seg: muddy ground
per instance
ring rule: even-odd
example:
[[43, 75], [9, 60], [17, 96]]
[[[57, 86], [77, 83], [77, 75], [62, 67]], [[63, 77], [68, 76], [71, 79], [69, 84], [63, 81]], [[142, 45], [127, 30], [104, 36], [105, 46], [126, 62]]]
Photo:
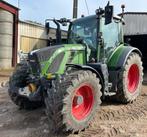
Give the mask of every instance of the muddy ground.
[[[118, 104], [111, 102], [103, 102], [101, 109], [96, 115], [93, 122], [91, 124], [89, 128], [79, 134], [69, 135], [53, 135], [49, 133], [48, 129], [48, 125], [47, 118], [45, 114], [45, 110], [46, 109], [42, 108], [32, 111], [20, 110], [17, 106], [12, 103], [8, 96], [7, 91], [7, 87], [0, 88], [0, 137], [110, 137], [114, 136], [121, 137], [147, 137], [147, 86], [143, 86], [141, 95], [140, 96], [134, 103], [126, 105]], [[0, 81], [4, 78], [5, 78], [5, 80], [9, 79], [5, 77], [1, 78], [0, 77]]]

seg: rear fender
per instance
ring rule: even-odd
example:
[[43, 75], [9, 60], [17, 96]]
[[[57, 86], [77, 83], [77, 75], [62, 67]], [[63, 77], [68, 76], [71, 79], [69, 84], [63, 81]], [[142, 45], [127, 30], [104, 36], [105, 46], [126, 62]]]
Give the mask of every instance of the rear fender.
[[142, 54], [140, 50], [134, 47], [121, 45], [122, 46], [120, 46], [117, 48], [116, 49], [109, 58], [107, 64], [108, 64], [108, 68], [115, 69], [117, 70], [118, 69], [122, 68], [125, 64], [128, 57], [132, 52], [136, 52], [137, 53], [142, 57]]
[[120, 46], [113, 52], [111, 57], [108, 60], [108, 64], [107, 62], [108, 66], [109, 76], [109, 80], [112, 84], [111, 92], [112, 91], [117, 91], [117, 83], [119, 79], [120, 75], [120, 74], [122, 71], [127, 60], [127, 59], [132, 52], [135, 52], [138, 53], [142, 58], [142, 54], [140, 50], [134, 47], [121, 45], [122, 46]]
[[142, 54], [140, 50], [136, 48], [130, 47], [126, 48], [125, 48], [122, 55], [121, 56], [118, 61], [117, 66], [120, 67], [124, 66], [130, 54], [133, 52], [138, 53], [142, 58]]

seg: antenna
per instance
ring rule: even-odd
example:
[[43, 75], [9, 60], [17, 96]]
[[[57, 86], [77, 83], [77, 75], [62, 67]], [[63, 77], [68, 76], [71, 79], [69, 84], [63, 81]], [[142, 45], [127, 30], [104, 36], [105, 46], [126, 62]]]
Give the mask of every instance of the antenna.
[[107, 6], [109, 6], [110, 5], [110, 1], [108, 1]]
[[122, 11], [121, 19], [122, 18], [124, 17], [124, 13], [125, 5], [123, 4], [121, 5]]

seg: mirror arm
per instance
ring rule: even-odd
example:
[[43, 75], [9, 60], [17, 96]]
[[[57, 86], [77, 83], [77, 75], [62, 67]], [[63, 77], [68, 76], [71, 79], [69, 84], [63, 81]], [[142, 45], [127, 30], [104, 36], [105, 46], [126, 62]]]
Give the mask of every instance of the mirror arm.
[[53, 22], [57, 25], [56, 36], [56, 44], [61, 44], [61, 33], [60, 24], [58, 23], [59, 22], [54, 19]]

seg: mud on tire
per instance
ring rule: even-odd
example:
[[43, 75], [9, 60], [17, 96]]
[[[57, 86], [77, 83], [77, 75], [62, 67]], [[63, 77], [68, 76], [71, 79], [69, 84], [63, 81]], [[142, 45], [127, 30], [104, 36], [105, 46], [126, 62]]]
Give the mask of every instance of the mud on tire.
[[[74, 132], [78, 132], [86, 128], [89, 124], [97, 110], [99, 109], [101, 102], [100, 98], [102, 94], [101, 93], [101, 86], [97, 77], [96, 79], [96, 75], [89, 71], [75, 71], [75, 72], [65, 75], [63, 79], [58, 80], [54, 82], [52, 88], [48, 90], [46, 97], [45, 96], [46, 111], [49, 121], [49, 127], [51, 132], [54, 133], [64, 132], [69, 131]], [[85, 107], [86, 109], [83, 108]]]
[[19, 89], [24, 87], [27, 86], [26, 79], [29, 73], [29, 69], [26, 63], [21, 63], [23, 64], [18, 64], [15, 70], [10, 78], [9, 82], [9, 86], [8, 91], [10, 97], [12, 101], [22, 109], [28, 109], [28, 110], [37, 108], [41, 106], [42, 106], [43, 103], [39, 101], [31, 101], [25, 96], [20, 95], [19, 93]]
[[137, 53], [131, 53], [128, 58], [125, 64], [124, 69], [121, 73], [120, 77], [119, 78], [118, 87], [118, 91], [116, 95], [115, 97], [114, 95], [114, 99], [120, 102], [124, 103], [128, 103], [134, 101], [140, 93], [141, 91], [142, 84], [143, 78], [143, 70], [141, 58]]

